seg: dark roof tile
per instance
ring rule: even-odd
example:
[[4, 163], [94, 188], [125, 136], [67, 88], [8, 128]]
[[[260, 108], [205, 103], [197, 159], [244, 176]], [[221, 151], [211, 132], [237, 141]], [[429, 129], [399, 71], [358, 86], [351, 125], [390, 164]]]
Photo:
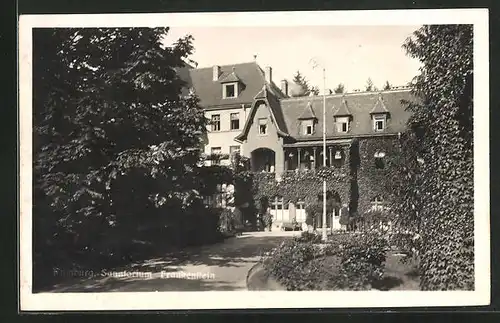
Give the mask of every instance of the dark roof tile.
[[345, 96], [342, 96], [341, 104], [338, 107], [334, 112], [333, 115], [336, 117], [347, 116], [351, 116], [352, 114], [349, 109], [348, 106], [347, 101], [345, 98]]
[[[222, 99], [222, 86], [221, 81], [213, 81], [213, 68], [211, 67], [192, 69], [189, 70], [189, 78], [200, 100], [200, 105], [205, 108], [211, 108], [222, 105], [232, 105], [251, 104], [255, 96], [262, 88], [266, 83], [264, 73], [256, 62], [250, 62], [231, 65], [220, 66], [221, 73], [219, 80], [230, 82], [236, 77], [244, 86], [237, 98], [232, 98]], [[283, 98], [283, 96], [276, 85], [272, 83], [269, 88]]]
[[240, 82], [240, 78], [238, 78], [238, 77], [234, 71], [233, 69], [233, 72], [232, 72], [226, 76], [222, 79], [221, 78], [220, 83], [238, 82]]
[[[316, 96], [314, 97], [305, 97], [285, 99], [281, 99], [281, 108], [283, 112], [288, 132], [291, 136], [298, 140], [305, 139], [321, 138], [323, 130], [323, 96]], [[374, 134], [372, 121], [370, 113], [373, 109], [379, 99], [378, 94], [364, 92], [358, 93], [346, 94], [344, 98], [352, 115], [352, 120], [349, 133], [346, 135], [369, 135]], [[384, 101], [384, 105], [390, 114], [385, 131], [382, 133], [395, 133], [404, 131], [406, 127], [406, 123], [411, 113], [407, 111], [401, 101], [404, 100], [414, 100], [409, 90], [395, 90], [382, 92], [381, 96]], [[330, 95], [326, 97], [326, 133], [328, 137], [346, 136], [343, 134], [336, 133], [334, 119], [335, 114], [342, 105], [343, 95]], [[312, 110], [318, 118], [315, 134], [305, 136], [300, 131], [298, 119], [306, 107], [309, 102]]]
[[315, 114], [310, 103], [308, 103], [306, 107], [302, 113], [299, 117], [298, 119], [300, 120], [309, 119], [317, 119]]

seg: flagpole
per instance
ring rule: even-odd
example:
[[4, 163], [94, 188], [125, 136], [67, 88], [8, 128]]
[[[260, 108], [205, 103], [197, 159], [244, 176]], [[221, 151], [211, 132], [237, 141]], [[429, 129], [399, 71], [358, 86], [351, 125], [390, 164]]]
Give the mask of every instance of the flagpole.
[[[326, 72], [323, 66], [323, 167], [326, 167]], [[327, 217], [326, 206], [326, 177], [324, 177], [323, 182], [323, 221], [322, 240], [325, 241], [327, 240], [327, 230], [326, 221]]]

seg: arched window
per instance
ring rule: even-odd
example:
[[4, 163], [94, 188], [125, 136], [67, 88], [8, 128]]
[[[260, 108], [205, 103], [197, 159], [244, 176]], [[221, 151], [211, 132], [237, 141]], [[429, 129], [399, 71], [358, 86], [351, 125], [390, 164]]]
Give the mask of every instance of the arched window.
[[375, 162], [375, 167], [378, 169], [383, 169], [385, 166], [384, 160], [385, 154], [385, 152], [378, 151], [374, 154]]

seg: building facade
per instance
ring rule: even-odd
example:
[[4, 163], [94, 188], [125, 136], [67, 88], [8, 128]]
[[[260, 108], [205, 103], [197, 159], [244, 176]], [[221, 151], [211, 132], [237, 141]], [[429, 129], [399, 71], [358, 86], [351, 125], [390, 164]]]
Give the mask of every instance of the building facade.
[[[189, 70], [191, 83], [210, 122], [204, 150], [207, 155], [229, 155], [236, 152], [249, 158], [252, 171], [256, 172], [273, 173], [278, 181], [289, 172], [313, 172], [322, 166], [325, 157], [327, 167], [335, 168], [348, 179], [341, 185], [350, 186], [342, 192], [332, 192], [337, 198], [339, 205], [347, 204], [357, 211], [381, 208], [384, 202], [383, 185], [377, 185], [390, 165], [390, 155], [397, 154], [398, 137], [405, 129], [409, 114], [405, 109], [404, 100], [412, 100], [408, 87], [379, 92], [360, 92], [322, 96], [290, 97], [288, 81], [281, 81], [278, 88], [272, 78], [272, 68], [266, 67], [263, 71], [255, 62], [239, 64]], [[271, 198], [271, 212], [274, 216], [276, 225], [290, 222], [294, 219], [299, 223], [305, 221], [305, 201], [298, 200], [291, 202], [278, 195]], [[327, 221], [331, 228], [340, 228], [338, 207]], [[323, 154], [323, 126], [326, 131], [326, 155]], [[350, 161], [355, 153], [359, 162], [354, 166]], [[353, 184], [359, 196], [353, 201]], [[323, 107], [325, 101], [327, 119], [323, 120]], [[226, 160], [214, 160], [210, 163], [230, 163]]]

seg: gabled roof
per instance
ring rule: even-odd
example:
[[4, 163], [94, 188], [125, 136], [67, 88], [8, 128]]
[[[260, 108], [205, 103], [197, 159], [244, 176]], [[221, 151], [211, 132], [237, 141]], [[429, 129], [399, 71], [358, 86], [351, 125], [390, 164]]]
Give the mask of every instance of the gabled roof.
[[274, 121], [275, 126], [276, 125], [278, 134], [285, 137], [289, 136], [284, 116], [280, 104], [279, 98], [277, 97], [269, 84], [264, 84], [261, 90], [255, 96], [253, 103], [247, 118], [244, 126], [241, 133], [234, 139], [238, 141], [243, 141], [247, 135], [253, 120], [256, 110], [261, 102], [264, 102], [270, 111], [271, 117]]
[[[246, 104], [250, 105], [254, 101], [254, 97], [262, 88], [266, 83], [264, 73], [256, 62], [250, 62], [237, 64], [220, 66], [220, 75], [218, 81], [213, 81], [213, 67], [198, 68], [189, 70], [189, 78], [200, 100], [200, 105], [207, 109], [222, 105], [237, 105]], [[236, 98], [223, 99], [222, 94], [222, 87], [221, 80], [225, 82], [230, 82], [236, 78], [245, 86]], [[269, 87], [276, 93], [281, 92], [273, 82]]]
[[352, 115], [348, 107], [347, 100], [346, 102], [345, 96], [342, 96], [341, 104], [340, 105], [335, 111], [333, 115], [336, 117], [346, 116], [350, 116]]
[[370, 114], [376, 114], [389, 113], [383, 101], [382, 95], [380, 93], [378, 99], [373, 108], [370, 112]]
[[299, 117], [298, 119], [300, 120], [311, 119], [317, 119], [317, 118], [314, 112], [310, 103], [308, 103], [306, 107], [302, 113]]
[[222, 79], [221, 78], [220, 83], [241, 82], [240, 81], [240, 80], [236, 74], [234, 70], [232, 72]]
[[[373, 135], [373, 123], [370, 114], [379, 99], [378, 94], [371, 92], [361, 92], [342, 95], [330, 95], [326, 96], [326, 133], [328, 138], [332, 138], [365, 135]], [[296, 140], [311, 140], [321, 138], [323, 130], [323, 96], [316, 96], [314, 97], [302, 97], [282, 99], [280, 101], [288, 133], [292, 137]], [[382, 133], [395, 133], [404, 131], [406, 128], [406, 122], [410, 115], [401, 101], [404, 100], [412, 101], [416, 99], [410, 94], [409, 89], [402, 90], [391, 90], [382, 92], [381, 96], [383, 100], [384, 106], [391, 115], [391, 119], [387, 122], [385, 131]], [[350, 112], [352, 116], [352, 120], [349, 133], [345, 134], [336, 133], [335, 128], [335, 114], [338, 109], [329, 107], [342, 107], [342, 100], [345, 100]], [[312, 135], [305, 135], [300, 130], [300, 123], [298, 119], [309, 103], [318, 120], [315, 133]]]

